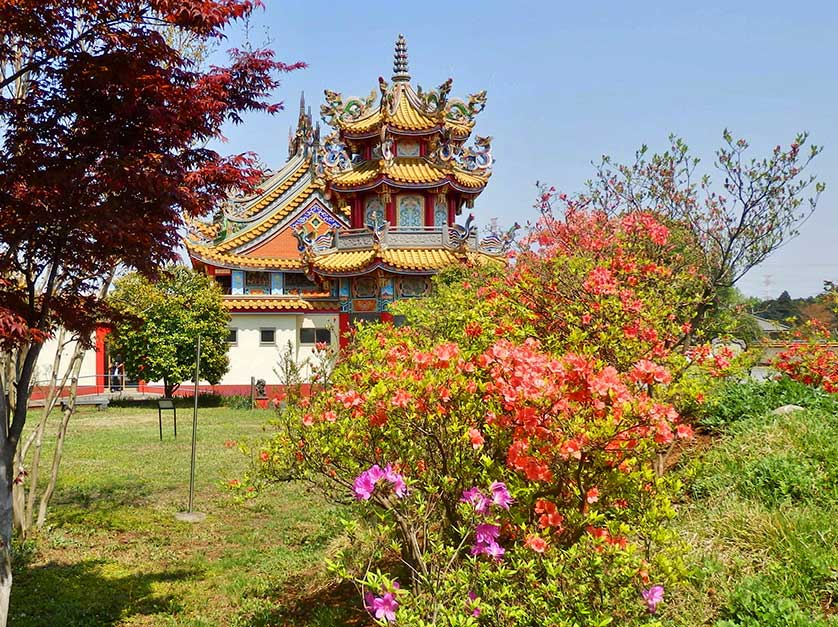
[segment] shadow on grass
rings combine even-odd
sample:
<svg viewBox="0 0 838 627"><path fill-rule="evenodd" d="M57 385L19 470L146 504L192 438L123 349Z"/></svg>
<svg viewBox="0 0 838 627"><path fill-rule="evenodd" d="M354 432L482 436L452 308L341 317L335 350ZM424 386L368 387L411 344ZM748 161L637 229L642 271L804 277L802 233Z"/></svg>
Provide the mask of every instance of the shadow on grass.
<svg viewBox="0 0 838 627"><path fill-rule="evenodd" d="M151 501L152 494L148 483L136 481L130 482L113 482L103 485L63 488L57 491L50 504L48 522L52 526L87 524L95 524L109 528L109 521L114 521L117 513L143 508Z"/></svg>
<svg viewBox="0 0 838 627"><path fill-rule="evenodd" d="M267 605L251 612L239 623L252 627L286 627L297 626L318 627L359 627L371 625L370 615L360 607L360 602L355 586L350 582L342 582L299 591L280 593L279 598L265 599Z"/></svg>
<svg viewBox="0 0 838 627"><path fill-rule="evenodd" d="M158 614L172 615L182 610L179 602L173 595L154 592L154 584L195 578L199 573L193 570L180 570L111 576L106 575L108 563L100 559L71 564L51 563L35 567L17 569L12 591L9 624L19 627L40 627L46 625L59 625L70 627L115 625L133 616L146 616Z"/></svg>

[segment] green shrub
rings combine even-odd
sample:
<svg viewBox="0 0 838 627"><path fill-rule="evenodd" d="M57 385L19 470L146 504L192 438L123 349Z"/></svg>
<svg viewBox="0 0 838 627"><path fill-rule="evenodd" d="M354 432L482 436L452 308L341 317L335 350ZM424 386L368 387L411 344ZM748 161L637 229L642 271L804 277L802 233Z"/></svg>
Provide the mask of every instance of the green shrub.
<svg viewBox="0 0 838 627"><path fill-rule="evenodd" d="M252 410L250 397L245 395L232 395L230 396L224 397L223 403L225 407L237 410Z"/></svg>
<svg viewBox="0 0 838 627"><path fill-rule="evenodd" d="M822 483L821 474L816 466L809 459L796 453L778 452L760 458L744 466L737 482L737 490L741 496L758 500L772 508L784 502L799 502L816 499Z"/></svg>
<svg viewBox="0 0 838 627"><path fill-rule="evenodd" d="M824 621L810 618L801 609L797 602L792 599L776 594L762 578L755 577L742 583L734 592L722 612L722 620L715 622L715 627L822 627L828 624Z"/></svg>
<svg viewBox="0 0 838 627"><path fill-rule="evenodd" d="M827 412L838 414L838 396L822 391L784 377L776 380L761 382L756 381L730 382L721 385L704 406L700 418L700 424L708 428L720 430L740 420L759 417L780 406L792 404L811 409L820 409Z"/></svg>
<svg viewBox="0 0 838 627"><path fill-rule="evenodd" d="M109 406L123 408L129 407L134 408L142 408L157 409L158 405L158 398L144 399L122 398L110 399ZM206 408L220 407L224 405L224 401L225 397L219 394L211 393L199 393L198 400L199 407ZM194 406L194 401L192 396L176 396L174 401L177 408L189 408Z"/></svg>

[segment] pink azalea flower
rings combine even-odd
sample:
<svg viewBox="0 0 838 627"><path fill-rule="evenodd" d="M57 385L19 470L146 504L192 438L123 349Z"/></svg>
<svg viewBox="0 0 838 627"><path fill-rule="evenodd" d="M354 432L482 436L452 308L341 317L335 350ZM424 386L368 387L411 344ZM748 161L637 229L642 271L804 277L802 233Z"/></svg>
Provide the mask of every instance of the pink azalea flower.
<svg viewBox="0 0 838 627"><path fill-rule="evenodd" d="M360 474L355 480L353 486L353 491L358 500L366 500L370 499L379 481L383 479L390 483L393 487L394 493L400 498L404 496L407 488L403 476L398 473L388 464L383 470L376 464Z"/></svg>
<svg viewBox="0 0 838 627"><path fill-rule="evenodd" d="M477 487L473 487L470 489L464 491L461 500L459 501L467 503L473 506L477 514L484 515L488 513L490 503Z"/></svg>
<svg viewBox="0 0 838 627"><path fill-rule="evenodd" d="M498 537L500 533L500 526L486 523L481 523L476 526L475 531L476 543L487 544L495 541Z"/></svg>
<svg viewBox="0 0 838 627"><path fill-rule="evenodd" d="M496 561L500 561L505 553L505 549L496 542L492 542L486 546L483 552L490 557L496 560Z"/></svg>
<svg viewBox="0 0 838 627"><path fill-rule="evenodd" d="M360 500L366 500L370 499L375 488L376 483L371 477L369 473L365 471L356 478L353 485L353 490L357 499Z"/></svg>
<svg viewBox="0 0 838 627"><path fill-rule="evenodd" d="M492 495L492 502L500 508L508 510L510 505L513 501L512 497L511 497L505 484L501 482L493 482L490 486L490 491Z"/></svg>
<svg viewBox="0 0 838 627"><path fill-rule="evenodd" d="M660 585L657 585L645 590L642 590L641 594L645 602L650 613L655 613L658 604L663 600L664 594L664 587Z"/></svg>
<svg viewBox="0 0 838 627"><path fill-rule="evenodd" d="M476 602L478 598L476 593L470 590L467 595L466 608L471 610L471 616L476 617L480 616L481 611L479 607Z"/></svg>
<svg viewBox="0 0 838 627"><path fill-rule="evenodd" d="M407 488L403 476L398 473L388 464L384 471L384 479L385 479L392 484L395 494L400 498L404 496Z"/></svg>
<svg viewBox="0 0 838 627"><path fill-rule="evenodd" d="M375 597L372 602L371 606L371 610L375 618L379 620L385 620L388 622L395 622L396 618L396 611L399 605L393 592L386 592L380 597Z"/></svg>

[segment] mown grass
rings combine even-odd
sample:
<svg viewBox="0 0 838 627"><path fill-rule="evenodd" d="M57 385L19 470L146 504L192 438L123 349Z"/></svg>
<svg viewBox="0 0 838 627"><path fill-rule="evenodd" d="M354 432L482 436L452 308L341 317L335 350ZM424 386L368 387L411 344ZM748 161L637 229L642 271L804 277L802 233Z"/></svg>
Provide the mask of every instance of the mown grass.
<svg viewBox="0 0 838 627"><path fill-rule="evenodd" d="M673 592L665 617L668 624L728 627L822 627L838 624L838 415L814 408L780 417L768 413L731 423L722 439L688 469L691 501L683 507L678 523L680 535L693 547L688 559L694 576L687 587Z"/></svg>
<svg viewBox="0 0 838 627"><path fill-rule="evenodd" d="M333 588L322 565L331 541L338 533L336 510L299 484L284 485L246 505L237 505L222 483L243 473L249 461L234 447L224 446L227 441L258 438L271 412L207 408L199 412L195 509L208 514L205 522L194 524L179 522L173 515L187 506L191 435L191 411L179 411L178 438L173 439L170 414L164 429L164 442L159 442L155 409L110 409L104 412L82 411L72 421L60 477L46 527L17 549L9 624L17 626L162 625L194 626L227 625L348 625L362 619L347 601L353 591Z"/></svg>

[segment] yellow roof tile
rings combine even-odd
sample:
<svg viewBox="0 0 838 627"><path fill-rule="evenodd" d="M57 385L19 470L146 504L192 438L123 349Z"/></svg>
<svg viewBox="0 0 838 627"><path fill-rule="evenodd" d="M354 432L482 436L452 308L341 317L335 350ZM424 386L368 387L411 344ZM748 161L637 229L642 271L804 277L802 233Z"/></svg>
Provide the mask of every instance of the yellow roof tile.
<svg viewBox="0 0 838 627"><path fill-rule="evenodd" d="M316 270L321 270L329 272L346 272L362 268L370 264L375 258L375 252L371 250L361 250L357 251L341 251L317 257L314 261L314 266Z"/></svg>
<svg viewBox="0 0 838 627"><path fill-rule="evenodd" d="M387 166L378 161L368 161L351 170L336 176L331 180L332 184L338 187L353 187L373 182L380 174L396 183L423 184L435 185L440 183L449 177L449 173L444 169L428 161L424 158L399 158L391 165ZM481 188L486 185L486 180L482 178L458 169L452 169L450 175L456 182L465 187L474 188Z"/></svg>
<svg viewBox="0 0 838 627"><path fill-rule="evenodd" d="M295 209L310 199L315 192L316 188L314 184L309 184L297 194L291 197L264 219L238 233L233 237L223 242L214 249L219 252L223 252L228 251L261 235L278 223Z"/></svg>
<svg viewBox="0 0 838 627"><path fill-rule="evenodd" d="M274 187L262 191L243 201L239 199L238 204L247 208L240 210L239 216L245 218L254 215L278 198L295 184L306 172L308 168L308 162L304 161L288 176L280 183Z"/></svg>
<svg viewBox="0 0 838 627"><path fill-rule="evenodd" d="M313 301L300 298L253 297L231 298L228 297L224 299L224 307L230 310L266 310L330 310L335 311L339 310L339 304L332 301Z"/></svg>
<svg viewBox="0 0 838 627"><path fill-rule="evenodd" d="M240 215L240 217L247 217L256 214L278 198L294 185L307 172L310 161L306 160L299 165L297 169L280 184L270 190L266 190L252 199L253 204L249 205Z"/></svg>
<svg viewBox="0 0 838 627"><path fill-rule="evenodd" d="M222 266L237 267L246 267L264 269L286 270L303 268L302 261L298 258L261 257L223 253L211 247L187 245L188 252L202 261L208 261Z"/></svg>
<svg viewBox="0 0 838 627"><path fill-rule="evenodd" d="M385 265L398 270L427 271L437 271L449 266L464 262L473 263L505 263L500 259L480 252L468 251L464 255L448 249L435 248L437 249L384 249L377 253L371 250L355 251L341 251L321 256L314 260L314 271L337 273L351 272L362 269L378 260Z"/></svg>

